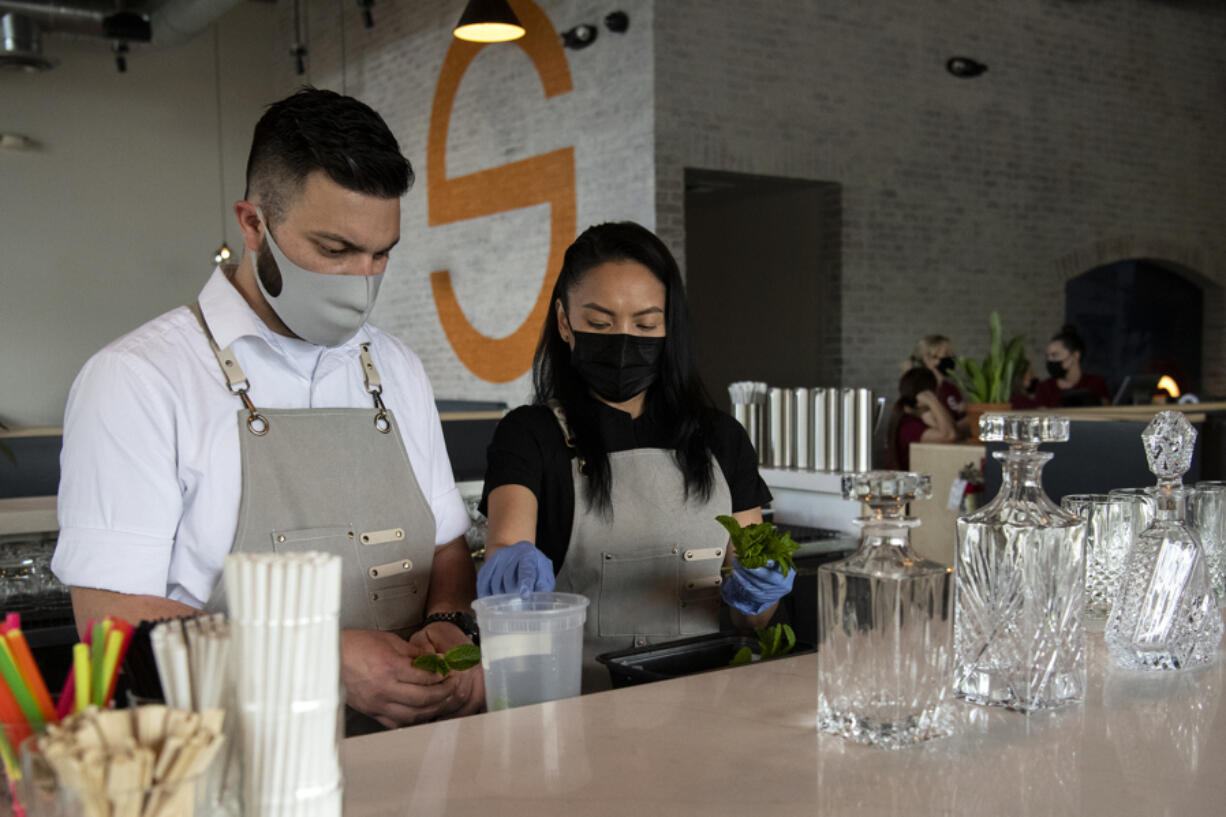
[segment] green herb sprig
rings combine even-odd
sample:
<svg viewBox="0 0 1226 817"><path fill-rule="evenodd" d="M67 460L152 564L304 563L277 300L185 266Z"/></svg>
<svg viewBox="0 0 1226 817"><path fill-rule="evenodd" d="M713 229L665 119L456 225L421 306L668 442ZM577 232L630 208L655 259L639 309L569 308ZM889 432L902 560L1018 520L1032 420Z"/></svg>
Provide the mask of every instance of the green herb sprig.
<svg viewBox="0 0 1226 817"><path fill-rule="evenodd" d="M760 660L768 660L786 655L795 647L796 639L793 629L787 624L779 623L768 627L755 629L759 644L759 650ZM736 666L748 664L752 661L753 650L746 646L739 649L730 662L729 666Z"/></svg>
<svg viewBox="0 0 1226 817"><path fill-rule="evenodd" d="M480 648L472 644L460 644L441 655L434 653L424 653L413 659L412 666L419 669L434 672L445 677L452 671L463 671L479 664L481 659Z"/></svg>
<svg viewBox="0 0 1226 817"><path fill-rule="evenodd" d="M785 578L794 567L793 554L800 546L786 533L779 533L772 523L765 522L742 527L734 517L725 515L715 517L728 532L738 560L744 567L752 569L764 567L772 560Z"/></svg>

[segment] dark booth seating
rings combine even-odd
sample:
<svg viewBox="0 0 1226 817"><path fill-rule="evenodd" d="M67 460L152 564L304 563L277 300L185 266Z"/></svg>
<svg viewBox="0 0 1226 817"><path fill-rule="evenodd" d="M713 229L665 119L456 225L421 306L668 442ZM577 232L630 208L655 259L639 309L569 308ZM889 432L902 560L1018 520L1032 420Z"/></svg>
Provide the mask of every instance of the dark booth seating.
<svg viewBox="0 0 1226 817"><path fill-rule="evenodd" d="M1057 504L1064 495L1078 493L1105 493L1114 488L1143 487L1155 484L1155 477L1149 470L1141 436L1149 421L1116 420L1108 421L1071 420L1069 442L1040 446L1041 450L1050 451L1055 457L1044 466L1042 482L1044 490ZM1202 478L1202 461L1207 447L1220 446L1223 439L1221 426L1206 435L1202 423L1194 423L1199 435L1191 466L1184 478L1185 484L1191 484L1199 479L1222 478L1205 471ZM992 498L999 492L1001 481L1001 464L992 456L992 452L1004 450L1007 446L1001 443L987 443L985 462L985 497ZM1220 454L1209 457L1215 462L1221 462Z"/></svg>

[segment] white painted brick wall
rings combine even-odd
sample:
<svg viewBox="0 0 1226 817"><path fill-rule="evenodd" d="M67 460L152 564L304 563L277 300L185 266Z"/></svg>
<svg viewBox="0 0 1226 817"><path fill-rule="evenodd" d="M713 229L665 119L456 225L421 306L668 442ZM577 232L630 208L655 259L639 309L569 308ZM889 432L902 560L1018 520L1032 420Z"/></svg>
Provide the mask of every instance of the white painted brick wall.
<svg viewBox="0 0 1226 817"><path fill-rule="evenodd" d="M820 0L731 3L670 0L656 3L656 146L658 227L664 239L679 251L684 245L682 174L685 166L841 182L843 186L842 345L844 382L894 394L899 362L922 333L948 333L961 354L985 354L988 311L1000 309L1007 333L1026 333L1032 358L1040 358L1046 340L1063 322L1065 280L1096 265L1137 255L1169 259L1194 269L1212 285L1206 297L1205 370L1208 390L1226 394L1222 285L1226 283L1226 157L1220 147L1226 130L1226 6L1122 0L1110 3L977 0ZM944 71L944 61L955 54L973 56L990 67L978 80L957 80Z"/></svg>

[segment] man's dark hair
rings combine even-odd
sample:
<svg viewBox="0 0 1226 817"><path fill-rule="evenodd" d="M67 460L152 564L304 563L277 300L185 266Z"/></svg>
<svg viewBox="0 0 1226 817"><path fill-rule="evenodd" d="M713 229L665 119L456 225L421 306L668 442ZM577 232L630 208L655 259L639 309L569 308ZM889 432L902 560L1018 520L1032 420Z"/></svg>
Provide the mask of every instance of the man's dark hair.
<svg viewBox="0 0 1226 817"><path fill-rule="evenodd" d="M409 162L401 153L398 143L382 118L367 105L351 97L307 86L287 98L270 105L255 127L247 168L245 198L258 197L266 218L274 224L280 221L310 173L321 169L336 183L349 190L382 198L399 198L409 189L415 177Z"/></svg>
<svg viewBox="0 0 1226 817"><path fill-rule="evenodd" d="M561 337L553 305L560 300L566 308L567 296L588 271L607 262L633 261L645 267L666 287L665 334L657 381L646 391L645 408L663 425L667 442L684 476L686 497L710 498L714 479L709 442L715 409L699 375L693 352L689 315L678 265L665 244L649 230L633 222L612 222L589 227L568 248L549 303L551 307L534 358L535 403L542 404L558 400L574 433L574 442L586 462L587 504L607 517L611 512L611 474L606 447L588 403L590 389L572 363L570 347Z"/></svg>

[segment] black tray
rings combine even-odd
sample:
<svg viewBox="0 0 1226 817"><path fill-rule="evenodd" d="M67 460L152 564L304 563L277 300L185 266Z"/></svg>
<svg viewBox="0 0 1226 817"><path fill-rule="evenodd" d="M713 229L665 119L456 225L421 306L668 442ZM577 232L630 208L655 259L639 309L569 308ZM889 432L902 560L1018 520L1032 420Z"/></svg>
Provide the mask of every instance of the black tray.
<svg viewBox="0 0 1226 817"><path fill-rule="evenodd" d="M755 655L759 652L758 641L754 635L720 632L597 655L596 659L607 667L614 688L662 680L715 670L728 668L733 657L743 647L749 647ZM798 641L789 656L815 652L815 645Z"/></svg>

